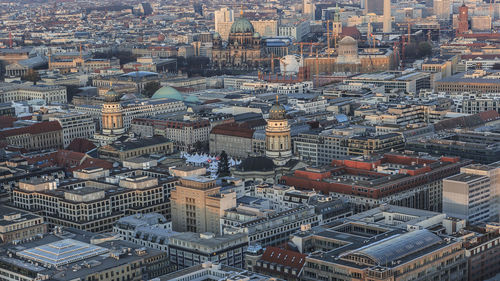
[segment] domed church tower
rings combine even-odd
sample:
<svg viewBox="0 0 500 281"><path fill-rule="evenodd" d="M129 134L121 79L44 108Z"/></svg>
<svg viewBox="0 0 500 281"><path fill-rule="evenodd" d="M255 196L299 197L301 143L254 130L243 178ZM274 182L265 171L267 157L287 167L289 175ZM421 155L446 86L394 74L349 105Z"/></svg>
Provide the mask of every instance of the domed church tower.
<svg viewBox="0 0 500 281"><path fill-rule="evenodd" d="M276 102L271 108L269 112L269 119L267 120L266 133L266 156L272 159L277 166L284 166L292 157L291 137L290 132L290 127L286 118L286 112L284 107L278 103L278 95Z"/></svg>
<svg viewBox="0 0 500 281"><path fill-rule="evenodd" d="M123 121L123 117L122 108L120 102L120 95L111 88L105 95L105 102L102 107L102 133L105 135L120 135L126 132L125 131Z"/></svg>

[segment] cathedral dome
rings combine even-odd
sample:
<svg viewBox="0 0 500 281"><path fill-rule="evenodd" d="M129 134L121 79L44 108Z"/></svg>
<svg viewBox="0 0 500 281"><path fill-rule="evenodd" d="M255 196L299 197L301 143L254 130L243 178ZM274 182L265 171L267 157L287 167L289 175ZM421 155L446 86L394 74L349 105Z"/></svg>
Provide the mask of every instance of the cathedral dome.
<svg viewBox="0 0 500 281"><path fill-rule="evenodd" d="M286 119L286 112L285 108L281 105L277 103L272 106L269 112L269 119L274 120L282 120Z"/></svg>
<svg viewBox="0 0 500 281"><path fill-rule="evenodd" d="M111 88L111 89L107 91L104 97L105 101L108 102L116 102L120 100L121 95L116 92L115 92L113 88Z"/></svg>
<svg viewBox="0 0 500 281"><path fill-rule="evenodd" d="M254 32L254 28L250 21L245 18L241 18L243 17L239 18L232 24L230 31L230 33L249 33L253 34Z"/></svg>
<svg viewBox="0 0 500 281"><path fill-rule="evenodd" d="M339 45L357 45L357 41L353 38L351 36L347 36L343 38L339 43Z"/></svg>

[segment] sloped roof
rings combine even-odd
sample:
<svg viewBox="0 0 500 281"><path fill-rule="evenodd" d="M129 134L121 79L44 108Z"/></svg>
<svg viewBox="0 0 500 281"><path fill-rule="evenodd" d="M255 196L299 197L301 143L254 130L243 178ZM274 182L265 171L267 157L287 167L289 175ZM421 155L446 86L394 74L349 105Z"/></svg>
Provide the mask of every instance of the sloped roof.
<svg viewBox="0 0 500 281"><path fill-rule="evenodd" d="M0 139L5 138L12 136L24 134L38 134L55 131L59 130L63 130L59 122L55 121L45 121L47 122L34 123L34 124L30 126L11 129L10 130L0 131Z"/></svg>
<svg viewBox="0 0 500 281"><path fill-rule="evenodd" d="M307 255L299 253L294 251L283 249L276 247L267 247L265 251L262 256L261 260L289 267L294 268L298 270L302 269L305 262L305 259Z"/></svg>

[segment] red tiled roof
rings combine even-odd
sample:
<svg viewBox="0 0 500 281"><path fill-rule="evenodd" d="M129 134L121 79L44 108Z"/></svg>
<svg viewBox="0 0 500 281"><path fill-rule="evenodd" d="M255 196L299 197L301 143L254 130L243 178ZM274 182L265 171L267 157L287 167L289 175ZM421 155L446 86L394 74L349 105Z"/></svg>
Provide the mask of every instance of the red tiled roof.
<svg viewBox="0 0 500 281"><path fill-rule="evenodd" d="M2 131L0 133L0 139L12 136L24 134L34 134L34 135L53 131L62 130L62 128L59 122L55 121L45 121L47 122L43 122L32 124L34 125L29 126Z"/></svg>
<svg viewBox="0 0 500 281"><path fill-rule="evenodd" d="M347 36L349 36L355 39L359 39L361 38L361 34L359 30L354 26L344 26L346 27L342 27L342 31L341 35L342 37Z"/></svg>
<svg viewBox="0 0 500 281"><path fill-rule="evenodd" d="M71 151L85 153L91 150L96 148L96 146L90 141L86 139L76 138L70 143L66 149Z"/></svg>
<svg viewBox="0 0 500 281"><path fill-rule="evenodd" d="M305 262L305 259L307 255L303 254L293 251L279 248L275 247L267 247L265 251L262 256L261 260L297 269L298 270L302 269Z"/></svg>
<svg viewBox="0 0 500 281"><path fill-rule="evenodd" d="M113 165L111 162L97 158L93 158L88 155L84 153L66 150L58 150L58 151L51 153L34 156L26 157L22 157L27 160L29 164L35 164L39 166L57 166L65 168L66 172L71 172L77 170L92 167L101 167L105 169L111 169Z"/></svg>
<svg viewBox="0 0 500 281"><path fill-rule="evenodd" d="M495 120L500 118L500 114L496 111L494 110L490 110L488 111L480 112L479 115L482 121L487 122Z"/></svg>
<svg viewBox="0 0 500 281"><path fill-rule="evenodd" d="M0 129L9 128L13 126L14 121L18 120L17 119L16 117L8 116L0 116Z"/></svg>
<svg viewBox="0 0 500 281"><path fill-rule="evenodd" d="M211 134L217 134L231 136L247 138L252 138L253 136L254 130L249 128L248 129L248 125L244 123L240 124L234 123L230 123L228 124L224 124L216 126L212 129Z"/></svg>

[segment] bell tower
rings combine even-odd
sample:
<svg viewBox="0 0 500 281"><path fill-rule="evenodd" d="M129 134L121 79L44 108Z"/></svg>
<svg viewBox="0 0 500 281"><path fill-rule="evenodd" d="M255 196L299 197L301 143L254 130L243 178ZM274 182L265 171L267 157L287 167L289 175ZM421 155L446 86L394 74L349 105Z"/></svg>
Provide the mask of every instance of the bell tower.
<svg viewBox="0 0 500 281"><path fill-rule="evenodd" d="M278 96L276 96L276 103L271 108L269 112L269 119L267 120L266 133L266 156L272 159L276 166L284 166L292 157L292 153L290 129L286 116L286 110L278 101Z"/></svg>

